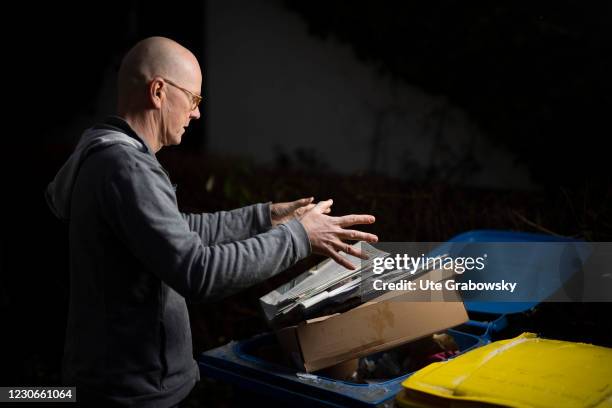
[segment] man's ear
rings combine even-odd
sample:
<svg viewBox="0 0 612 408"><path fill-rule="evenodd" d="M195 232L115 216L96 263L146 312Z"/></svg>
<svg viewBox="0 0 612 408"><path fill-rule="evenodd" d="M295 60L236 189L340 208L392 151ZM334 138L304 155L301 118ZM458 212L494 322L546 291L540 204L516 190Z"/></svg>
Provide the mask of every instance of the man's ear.
<svg viewBox="0 0 612 408"><path fill-rule="evenodd" d="M148 91L149 91L149 99L155 108L161 109L161 105L163 100L165 96L164 82L157 78L154 78L150 83Z"/></svg>

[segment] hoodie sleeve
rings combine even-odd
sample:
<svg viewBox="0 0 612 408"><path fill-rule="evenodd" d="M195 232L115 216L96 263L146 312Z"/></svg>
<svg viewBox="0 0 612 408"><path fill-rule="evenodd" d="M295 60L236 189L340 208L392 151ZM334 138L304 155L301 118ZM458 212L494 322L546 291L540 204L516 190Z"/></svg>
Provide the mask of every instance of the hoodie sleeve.
<svg viewBox="0 0 612 408"><path fill-rule="evenodd" d="M310 253L310 244L305 230L299 221L294 220L248 239L206 246L198 233L192 231L178 209L175 195L168 178L159 165L150 160L125 153L125 157L118 158L116 165L109 173L103 188L103 206L108 222L130 252L149 270L183 296L193 301L199 301L217 299L262 281L286 269Z"/></svg>
<svg viewBox="0 0 612 408"><path fill-rule="evenodd" d="M272 228L270 212L270 203L261 203L229 211L223 211L212 213L181 213L181 214L189 226L190 230L196 232L201 238L204 245L208 245L224 243L246 239L260 233L265 232Z"/></svg>

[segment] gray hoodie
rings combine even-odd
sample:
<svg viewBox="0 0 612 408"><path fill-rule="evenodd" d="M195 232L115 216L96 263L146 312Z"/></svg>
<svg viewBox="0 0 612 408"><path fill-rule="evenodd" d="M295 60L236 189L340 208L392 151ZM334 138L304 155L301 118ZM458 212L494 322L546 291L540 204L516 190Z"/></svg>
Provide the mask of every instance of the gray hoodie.
<svg viewBox="0 0 612 408"><path fill-rule="evenodd" d="M187 396L199 377L198 367L193 358L190 326L185 300L200 301L217 299L262 281L289 267L310 253L310 243L303 227L297 219L271 229L269 204L258 204L232 211L209 214L187 214L179 212L174 189L167 174L145 142L121 118L113 117L85 132L74 152L49 186L46 195L48 204L56 216L69 222L71 283L69 311L63 363L63 382L77 387L77 400L145 407L163 407L175 404Z"/></svg>

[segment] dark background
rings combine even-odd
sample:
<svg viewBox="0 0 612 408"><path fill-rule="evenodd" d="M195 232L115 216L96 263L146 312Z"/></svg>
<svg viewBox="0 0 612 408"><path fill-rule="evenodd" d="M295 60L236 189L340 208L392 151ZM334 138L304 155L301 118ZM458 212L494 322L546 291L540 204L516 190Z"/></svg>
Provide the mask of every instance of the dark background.
<svg viewBox="0 0 612 408"><path fill-rule="evenodd" d="M612 235L611 192L608 145L611 129L610 113L612 16L606 3L562 2L464 2L440 0L428 2L273 2L304 19L312 36L323 40L332 37L349 46L362 63L378 66L381 75L390 75L434 95L442 95L465 112L495 143L508 149L527 166L537 188L519 191L466 187L433 170L418 178L392 178L365 169L357 174L337 174L315 166L308 155L280 158L273 166L258 166L249 157L228 159L207 151L206 112L215 99L206 99L202 120L193 123L181 146L167 149L158 156L177 184L180 207L186 211L214 211L262 201L291 200L301 196L334 197L336 213L365 212L376 214L378 222L369 229L385 241L443 241L466 230L488 228L546 233L607 242ZM194 2L155 3L128 1L117 3L21 6L3 13L13 28L5 28L4 62L8 72L3 79L5 123L1 156L4 180L0 286L3 348L1 385L58 385L68 298L67 227L54 219L44 203L43 190L69 154L83 129L112 111L114 92L108 80L118 67L121 57L136 41L151 35L169 36L193 51L207 70L206 3ZM281 276L222 302L190 307L195 350L199 352L266 330L257 307L257 298L321 259L313 256ZM611 346L608 304L543 305L515 330L531 329L547 336ZM195 407L201 395L222 406L232 392L222 385L202 381L189 402ZM266 92L262 90L260 103L266 104ZM245 135L236 135L237 145Z"/></svg>

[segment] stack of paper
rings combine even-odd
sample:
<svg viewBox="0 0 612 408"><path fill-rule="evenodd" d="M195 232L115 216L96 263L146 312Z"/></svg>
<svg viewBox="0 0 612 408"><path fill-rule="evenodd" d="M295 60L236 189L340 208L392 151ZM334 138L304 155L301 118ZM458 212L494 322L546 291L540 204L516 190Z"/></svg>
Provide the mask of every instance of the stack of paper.
<svg viewBox="0 0 612 408"><path fill-rule="evenodd" d="M379 258L383 259L391 255L364 242L360 241L352 246L367 254L368 259L364 260L342 252L339 254L355 265L360 265L354 270L349 270L329 259L302 274L293 280L260 298L260 304L268 323L275 327L296 323L302 320L333 312L341 312L343 308L350 308L383 294L381 291L375 291L369 283L374 279L380 279L386 282L392 282L405 278L412 279L423 273L426 269L415 271L403 269L399 270L387 271L383 274L374 274L374 259Z"/></svg>

